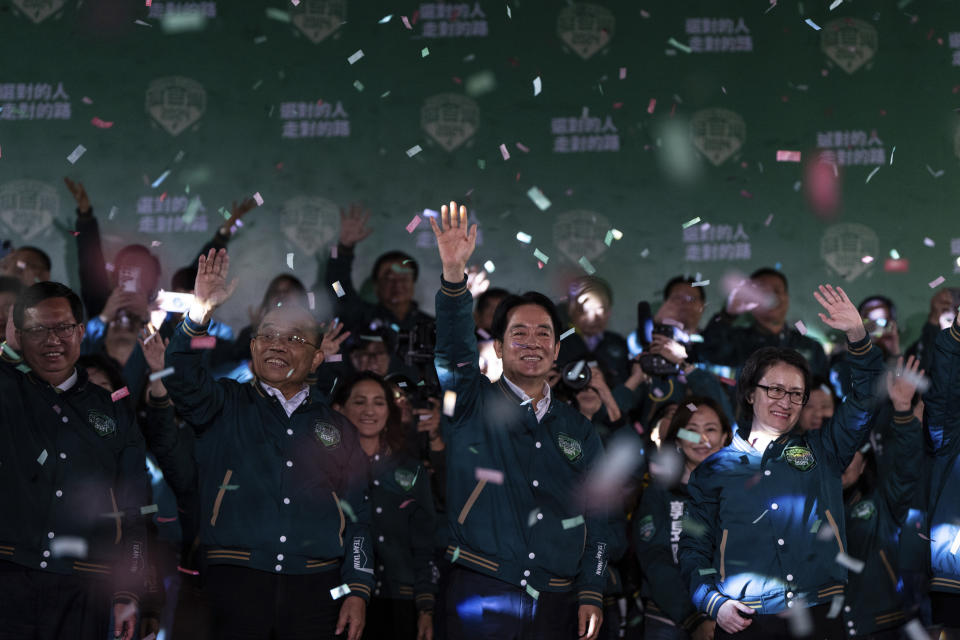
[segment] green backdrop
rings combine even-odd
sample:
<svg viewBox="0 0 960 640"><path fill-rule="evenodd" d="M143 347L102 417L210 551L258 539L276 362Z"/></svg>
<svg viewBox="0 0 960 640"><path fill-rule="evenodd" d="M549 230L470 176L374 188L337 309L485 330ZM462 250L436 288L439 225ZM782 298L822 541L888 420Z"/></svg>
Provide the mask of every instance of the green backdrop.
<svg viewBox="0 0 960 640"><path fill-rule="evenodd" d="M401 247L421 261L420 301L430 310L439 267L426 221L408 234L410 219L452 198L467 202L483 231L475 262L494 262L493 282L515 289L537 288L561 297L566 279L583 272L583 256L616 291L614 326L626 332L633 325L636 300L655 297L667 278L682 271L707 281L708 314L719 308L724 276L779 264L791 280L792 320L819 327L810 290L821 281L841 282L855 299L883 291L898 302L908 334L917 335L936 277L953 282L960 241L956 220L960 39L960 9L947 0L818 3L721 1L577 3L541 0L432 3L348 0L174 2L115 0L0 0L0 237L45 247L55 258L54 276L76 285L72 199L60 180L66 174L87 184L111 255L125 242L153 243L169 270L188 261L219 224L221 207L258 191L264 200L230 246L242 288L224 310L226 319L240 325L272 276L287 270L287 254L308 286L336 237L339 207L358 200L374 212L375 233L358 250L358 284L380 251ZM818 174L829 184L834 165L842 198L835 212L814 211L806 197ZM778 151L800 151L802 162L777 162ZM543 210L527 193L535 186L551 203ZM87 150L73 165L66 159L80 144ZM529 245L516 240L518 231L533 236ZM549 258L541 270L534 249ZM816 162L818 146L831 154Z"/></svg>

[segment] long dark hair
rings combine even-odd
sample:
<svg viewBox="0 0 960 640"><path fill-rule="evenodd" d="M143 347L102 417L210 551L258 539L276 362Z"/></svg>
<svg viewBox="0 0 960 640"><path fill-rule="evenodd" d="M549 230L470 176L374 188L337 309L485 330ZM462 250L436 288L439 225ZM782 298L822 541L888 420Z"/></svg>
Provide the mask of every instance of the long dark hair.
<svg viewBox="0 0 960 640"><path fill-rule="evenodd" d="M351 377L346 383L339 386L333 398L333 404L341 407L345 407L354 387L362 381L372 381L379 385L383 392L387 404L388 412L385 426L380 435L381 448L393 453L398 454L405 450L406 439L401 420L401 412L394 399L393 391L389 384L379 375L368 371L359 373Z"/></svg>

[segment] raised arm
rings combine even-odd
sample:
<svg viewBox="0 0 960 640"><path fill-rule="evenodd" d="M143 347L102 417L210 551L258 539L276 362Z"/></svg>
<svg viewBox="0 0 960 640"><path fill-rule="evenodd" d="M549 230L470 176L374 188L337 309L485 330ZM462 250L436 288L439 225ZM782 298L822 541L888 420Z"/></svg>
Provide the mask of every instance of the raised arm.
<svg viewBox="0 0 960 640"><path fill-rule="evenodd" d="M82 182L73 182L69 177L64 177L64 182L77 203L77 217L75 226L77 242L78 262L80 282L80 294L89 318L98 317L111 293L111 289L102 248L98 222L94 215L88 195Z"/></svg>
<svg viewBox="0 0 960 640"><path fill-rule="evenodd" d="M174 403L183 417L194 425L207 425L223 406L225 395L223 386L215 382L204 366L202 355L204 350L194 348L193 339L207 337L207 329L212 312L220 306L231 296L237 285L237 280L228 283L229 259L225 249L216 252L212 251L198 259L198 270L194 290L194 302L183 321L174 332L166 351L165 366L174 368L173 372L163 380Z"/></svg>
<svg viewBox="0 0 960 640"><path fill-rule="evenodd" d="M468 406L475 400L481 375L472 312L472 297L467 287L465 272L466 264L475 249L477 226L468 227L466 207L451 202L449 207L445 204L441 209L441 220L439 225L432 217L430 222L436 237L442 264L442 276L441 287L436 297L437 325L437 339L435 351L435 366L442 389L456 393L456 402L450 428L455 427Z"/></svg>
<svg viewBox="0 0 960 640"><path fill-rule="evenodd" d="M361 205L354 203L346 210L340 209L340 229L336 253L329 256L325 265L325 272L318 273L316 288L325 283L324 289L334 304L338 314L348 327L352 327L358 321L363 305L353 285L352 274L355 246L373 233L373 229L367 225L371 211L363 209ZM338 281L343 291L344 296L339 296L333 287Z"/></svg>
<svg viewBox="0 0 960 640"><path fill-rule="evenodd" d="M956 410L960 396L960 326L956 319L950 327L940 332L934 343L934 350L931 360L931 384L924 396L928 433L936 455L953 455L956 449L957 434L960 429L960 414Z"/></svg>
<svg viewBox="0 0 960 640"><path fill-rule="evenodd" d="M898 359L896 372L887 372L887 390L895 412L892 419L892 441L887 443L888 449L887 453L893 461L893 472L881 477L881 493L898 525L903 525L920 484L922 473L921 459L923 444L921 419L923 412L923 403L919 402L916 408L911 409L911 402L924 372L919 366L919 361L911 356L904 365L903 357Z"/></svg>
<svg viewBox="0 0 960 640"><path fill-rule="evenodd" d="M871 416L875 413L878 400L877 388L882 368L882 356L879 349L874 347L866 331L859 313L842 288L834 288L828 284L820 286L814 297L823 306L825 313L818 314L822 321L832 328L845 332L847 339L847 347L851 369L851 391L842 403L828 424L812 437L819 436L840 473L846 468L866 436Z"/></svg>

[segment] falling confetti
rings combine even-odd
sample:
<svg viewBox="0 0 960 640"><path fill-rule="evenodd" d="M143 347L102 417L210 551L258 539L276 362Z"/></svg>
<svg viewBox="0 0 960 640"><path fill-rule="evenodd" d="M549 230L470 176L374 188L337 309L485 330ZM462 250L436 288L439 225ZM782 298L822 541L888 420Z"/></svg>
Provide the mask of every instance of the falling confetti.
<svg viewBox="0 0 960 640"><path fill-rule="evenodd" d="M505 161L510 159L510 155L508 150L507 149L505 144L500 144L499 147L502 157Z"/></svg>
<svg viewBox="0 0 960 640"><path fill-rule="evenodd" d="M292 270L294 269L293 263L294 257L294 253L287 253L286 256L286 263L288 268Z"/></svg>
<svg viewBox="0 0 960 640"><path fill-rule="evenodd" d="M929 288L933 289L941 285L945 280L944 276L939 276L934 280L930 282L929 283Z"/></svg>
<svg viewBox="0 0 960 640"><path fill-rule="evenodd" d="M47 459L48 457L48 453L46 449L43 449L37 459L38 464L43 465Z"/></svg>
<svg viewBox="0 0 960 640"><path fill-rule="evenodd" d="M521 231L516 234L516 239L522 243L529 244L533 237Z"/></svg>
<svg viewBox="0 0 960 640"><path fill-rule="evenodd" d="M865 183L869 183L873 176L880 170L880 166L877 166L869 173L865 181Z"/></svg>
<svg viewBox="0 0 960 640"><path fill-rule="evenodd" d="M416 155L422 151L421 145L414 145L414 146L406 150L406 154L408 157L412 157Z"/></svg>
<svg viewBox="0 0 960 640"><path fill-rule="evenodd" d="M702 219L698 216L682 224L682 229L686 229L690 227L699 223Z"/></svg>
<svg viewBox="0 0 960 640"><path fill-rule="evenodd" d="M801 162L801 157L802 155L800 151L782 150L778 150L776 156L776 162Z"/></svg>
<svg viewBox="0 0 960 640"><path fill-rule="evenodd" d="M865 563L861 560L854 558L843 552L839 552L835 559L836 563L857 574L861 573L865 565Z"/></svg>
<svg viewBox="0 0 960 640"><path fill-rule="evenodd" d="M692 287L702 287L707 286L710 284L710 280L703 280L701 281L696 281L692 283L691 284Z"/></svg>
<svg viewBox="0 0 960 640"><path fill-rule="evenodd" d="M549 257L538 249L536 247L534 251L534 256L545 265L549 262Z"/></svg>
<svg viewBox="0 0 960 640"><path fill-rule="evenodd" d="M592 275L597 271L594 267L590 262L585 256L581 256L578 262L582 268L586 271L588 275Z"/></svg>
<svg viewBox="0 0 960 640"><path fill-rule="evenodd" d="M497 470L478 467L475 470L475 478L479 481L485 481L493 484L502 485L504 478L504 472Z"/></svg>
<svg viewBox="0 0 960 640"><path fill-rule="evenodd" d="M542 88L542 82L540 76L538 76L533 80L534 96L540 95Z"/></svg>
<svg viewBox="0 0 960 640"><path fill-rule="evenodd" d="M798 332L802 335L806 335L807 333L807 329L803 322L799 320L795 323L795 326Z"/></svg>
<svg viewBox="0 0 960 640"><path fill-rule="evenodd" d="M682 428L677 431L677 437L695 444L699 444L701 441L701 434Z"/></svg>
<svg viewBox="0 0 960 640"><path fill-rule="evenodd" d="M422 218L417 213L413 218L406 226L406 232L411 233L421 224Z"/></svg>
<svg viewBox="0 0 960 640"><path fill-rule="evenodd" d="M333 291L334 290L338 298L342 298L345 294L345 292L340 282L341 281L337 281L332 284Z"/></svg>
<svg viewBox="0 0 960 640"><path fill-rule="evenodd" d="M546 210L551 206L551 202L538 187L532 187L528 190L527 195L540 210Z"/></svg>
<svg viewBox="0 0 960 640"><path fill-rule="evenodd" d="M149 381L153 382L154 381L159 380L170 375L175 371L174 367L169 367L160 371L150 374Z"/></svg>
<svg viewBox="0 0 960 640"><path fill-rule="evenodd" d="M692 53L692 49L688 46L679 42L674 38L672 37L668 39L668 44L681 51L688 54Z"/></svg>
<svg viewBox="0 0 960 640"><path fill-rule="evenodd" d="M330 590L331 597L335 600L347 595L350 593L350 587L346 584L342 584L335 588Z"/></svg>
<svg viewBox="0 0 960 640"><path fill-rule="evenodd" d="M584 518L581 514L571 518L564 519L561 521L561 525L564 530L567 530L584 524L585 522Z"/></svg>
<svg viewBox="0 0 960 640"><path fill-rule="evenodd" d="M79 159L86 151L86 148L82 145L78 145L71 153L67 158L68 162L75 164Z"/></svg>
<svg viewBox="0 0 960 640"><path fill-rule="evenodd" d="M812 19L807 18L806 20L805 18L805 23L812 28L817 31L821 31L821 27L815 23Z"/></svg>
<svg viewBox="0 0 960 640"><path fill-rule="evenodd" d="M256 192L253 196L253 198L257 204L257 206L262 206L264 202L263 198L259 192Z"/></svg>
<svg viewBox="0 0 960 640"><path fill-rule="evenodd" d="M455 391L448 390L444 392L443 403L443 414L448 417L453 417L455 410L457 395Z"/></svg>
<svg viewBox="0 0 960 640"><path fill-rule="evenodd" d="M191 338L190 345L191 349L199 349L197 350L212 349L216 347L216 336L198 336Z"/></svg>
<svg viewBox="0 0 960 640"><path fill-rule="evenodd" d="M111 396L112 401L115 402L130 395L127 387L125 386L112 393Z"/></svg>
<svg viewBox="0 0 960 640"><path fill-rule="evenodd" d="M561 334L559 340L562 341L566 338L572 335L576 332L576 328L573 327Z"/></svg>

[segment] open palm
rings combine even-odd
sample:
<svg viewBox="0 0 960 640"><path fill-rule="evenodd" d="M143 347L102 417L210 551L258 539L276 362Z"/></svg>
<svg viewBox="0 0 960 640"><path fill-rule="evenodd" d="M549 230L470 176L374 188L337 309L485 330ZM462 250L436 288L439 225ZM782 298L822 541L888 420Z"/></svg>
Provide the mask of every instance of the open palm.
<svg viewBox="0 0 960 640"><path fill-rule="evenodd" d="M842 288L827 284L820 285L813 295L827 313L818 313L820 319L830 327L845 332L849 340L856 342L867 335L859 312Z"/></svg>
<svg viewBox="0 0 960 640"><path fill-rule="evenodd" d="M449 206L445 205L441 207L441 221L439 226L435 218L430 219L431 225L436 236L439 254L443 265L444 277L448 282L458 282L462 280L466 264L476 247L477 225L468 226L467 209L462 205L458 206L456 202L451 201Z"/></svg>
<svg viewBox="0 0 960 640"><path fill-rule="evenodd" d="M224 303L232 295L238 283L236 279L228 284L227 279L229 268L229 258L225 249L216 250L211 249L207 256L201 255L198 260L198 271L195 283L195 303L203 306L207 311L211 311Z"/></svg>

